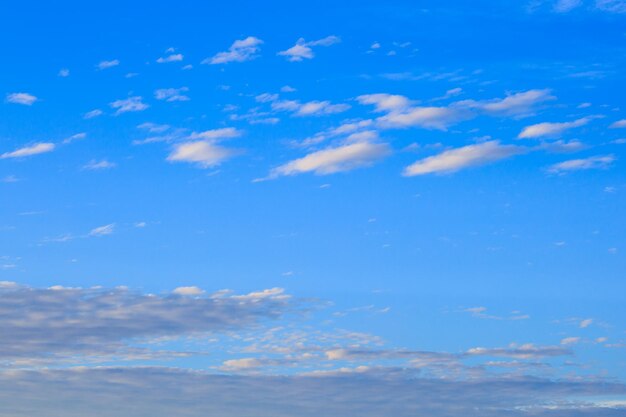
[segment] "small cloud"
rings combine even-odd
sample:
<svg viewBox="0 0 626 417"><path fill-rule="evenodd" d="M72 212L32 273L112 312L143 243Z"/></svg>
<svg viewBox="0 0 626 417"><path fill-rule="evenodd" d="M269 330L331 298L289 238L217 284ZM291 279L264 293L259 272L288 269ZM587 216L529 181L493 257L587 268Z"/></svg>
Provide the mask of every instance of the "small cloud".
<svg viewBox="0 0 626 417"><path fill-rule="evenodd" d="M407 167L404 171L404 176L412 176L429 174L434 173L451 173L466 168L483 165L528 152L526 148L510 145L502 145L497 141L490 141L479 144L471 145L458 148L447 150L439 154L422 159Z"/></svg>
<svg viewBox="0 0 626 417"><path fill-rule="evenodd" d="M347 171L370 165L388 155L391 151L389 147L386 143L375 143L364 141L325 149L311 153L299 159L294 160L272 170L268 178L271 179L281 176L288 176L311 172L320 175L326 175L344 171Z"/></svg>
<svg viewBox="0 0 626 417"><path fill-rule="evenodd" d="M596 0L596 8L603 11L614 13L626 13L626 0Z"/></svg>
<svg viewBox="0 0 626 417"><path fill-rule="evenodd" d="M165 101L170 102L184 101L188 101L191 99L182 93L186 92L190 90L186 87L182 87L180 88L175 88L157 89L154 94L156 99Z"/></svg>
<svg viewBox="0 0 626 417"><path fill-rule="evenodd" d="M235 155L237 151L216 144L212 141L204 140L199 140L175 145L174 149L167 158L168 161L177 162L183 162L194 163L203 168L207 168L216 166Z"/></svg>
<svg viewBox="0 0 626 417"><path fill-rule="evenodd" d="M69 144L75 141L82 140L86 138L87 136L87 134L83 132L72 135L61 142L64 144Z"/></svg>
<svg viewBox="0 0 626 417"><path fill-rule="evenodd" d="M593 319L584 319L579 323L579 327L582 328L586 328L593 324Z"/></svg>
<svg viewBox="0 0 626 417"><path fill-rule="evenodd" d="M562 345L570 345L577 344L580 342L581 338L579 337L568 337L563 339L562 339L560 343Z"/></svg>
<svg viewBox="0 0 626 417"><path fill-rule="evenodd" d="M112 108L117 109L115 114L117 115L128 112L135 112L142 111L148 108L150 106L142 102L142 96L135 96L125 99L117 100L109 104Z"/></svg>
<svg viewBox="0 0 626 417"><path fill-rule="evenodd" d="M103 113L103 111L99 109L95 109L93 110L88 112L83 115L83 118L86 119L91 119L102 115Z"/></svg>
<svg viewBox="0 0 626 417"><path fill-rule="evenodd" d="M147 225L147 223L142 221L141 222L137 222L132 225L136 228L145 228Z"/></svg>
<svg viewBox="0 0 626 417"><path fill-rule="evenodd" d="M61 77L67 77L71 74L70 73L69 69L65 68L64 68L60 70L59 69L58 76Z"/></svg>
<svg viewBox="0 0 626 417"><path fill-rule="evenodd" d="M87 170L101 170L110 169L116 167L116 164L112 162L105 160L95 161L97 160L91 160L91 161L82 167L82 169Z"/></svg>
<svg viewBox="0 0 626 417"><path fill-rule="evenodd" d="M114 67L119 65L120 61L116 59L112 60L106 60L102 61L97 64L97 69L102 70Z"/></svg>
<svg viewBox="0 0 626 417"><path fill-rule="evenodd" d="M284 85L286 86L281 87L280 91L283 92L288 93L297 91L296 89L288 85Z"/></svg>
<svg viewBox="0 0 626 417"><path fill-rule="evenodd" d="M559 13L565 13L570 11L582 5L582 0L558 0L554 6L554 10Z"/></svg>
<svg viewBox="0 0 626 417"><path fill-rule="evenodd" d="M370 47L370 49L376 50L374 49L379 49L381 48L381 44L378 42L374 42Z"/></svg>
<svg viewBox="0 0 626 417"><path fill-rule="evenodd" d="M555 136L559 135L565 131L574 128L583 126L589 123L593 119L589 117L584 117L571 122L553 123L546 122L532 125L525 127L518 136L518 138L535 138L547 136Z"/></svg>
<svg viewBox="0 0 626 417"><path fill-rule="evenodd" d="M34 155L51 152L55 149L55 143L38 143L32 145L17 149L13 151L4 153L0 155L0 159L17 158L21 158Z"/></svg>
<svg viewBox="0 0 626 417"><path fill-rule="evenodd" d="M298 62L307 59L311 59L315 56L312 47L317 46L329 46L340 42L340 38L336 36L332 35L316 41L307 42L302 38L299 39L294 46L286 50L278 52L278 55L287 57L287 60L291 62Z"/></svg>
<svg viewBox="0 0 626 417"><path fill-rule="evenodd" d="M115 229L115 224L113 223L111 224L110 224L94 228L89 232L88 236L93 237L99 237L113 234Z"/></svg>
<svg viewBox="0 0 626 417"><path fill-rule="evenodd" d="M137 128L141 129L146 130L151 133L162 133L170 129L170 126L165 124L161 125L149 122L145 122L137 126Z"/></svg>
<svg viewBox="0 0 626 417"><path fill-rule="evenodd" d="M11 93L6 95L6 101L10 103L19 104L30 106L35 103L39 99L37 97L28 93L20 92L18 93Z"/></svg>
<svg viewBox="0 0 626 417"><path fill-rule="evenodd" d="M5 183L15 183L20 181L20 180L17 176L13 175L9 175L0 179L0 182Z"/></svg>
<svg viewBox="0 0 626 417"><path fill-rule="evenodd" d="M178 287L171 292L174 294L184 296L194 296L203 294L205 291L200 288L196 286L186 286L182 287Z"/></svg>
<svg viewBox="0 0 626 417"><path fill-rule="evenodd" d="M609 128L613 129L620 128L626 128L626 119L622 119L615 122L610 125Z"/></svg>
<svg viewBox="0 0 626 417"><path fill-rule="evenodd" d="M257 53L260 49L260 45L264 42L256 37L251 36L241 40L235 41L231 46L228 51L221 52L210 58L203 60L201 64L209 64L213 65L218 64L223 64L231 62L243 62L252 60L257 57Z"/></svg>
<svg viewBox="0 0 626 417"><path fill-rule="evenodd" d="M577 159L561 162L553 165L548 168L548 172L556 174L563 174L568 172L595 169L608 169L616 159L614 155L604 155L602 156L594 156L582 159Z"/></svg>
<svg viewBox="0 0 626 417"><path fill-rule="evenodd" d="M167 63L178 62L183 61L184 57L182 54L178 53L179 54L171 54L167 56L163 57L159 57L156 61L156 62L161 64L163 63Z"/></svg>

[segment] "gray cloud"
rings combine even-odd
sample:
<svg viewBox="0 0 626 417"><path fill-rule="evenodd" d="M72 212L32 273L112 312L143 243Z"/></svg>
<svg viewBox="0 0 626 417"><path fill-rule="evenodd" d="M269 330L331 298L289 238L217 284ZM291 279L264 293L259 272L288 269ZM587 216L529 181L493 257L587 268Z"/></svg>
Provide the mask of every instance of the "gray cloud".
<svg viewBox="0 0 626 417"><path fill-rule="evenodd" d="M225 292L199 296L182 296L174 293L158 295L142 294L122 288L112 289L93 288L87 289L58 288L38 289L10 283L0 283L0 352L0 361L21 363L34 360L64 358L72 355L93 356L125 352L139 353L129 347L129 342L138 338L170 337L202 332L217 332L247 327L266 319L278 318L290 307L290 298L278 288L244 295L235 295Z"/></svg>
<svg viewBox="0 0 626 417"><path fill-rule="evenodd" d="M558 381L536 378L509 378L455 381L442 379L416 378L400 371L388 373L381 372L349 373L333 376L233 376L151 367L147 368L111 368L1 372L0 377L0 416L15 417L42 415L49 417L74 417L88 415L92 417L144 417L158 415L172 415L189 417L213 415L225 417L257 417L261 415L276 417L342 417L350 415L365 417L395 416L400 417L428 416L433 417L521 417L525 416L580 417L584 416L607 417L623 416L626 409L618 407L601 407L591 401L594 396L625 395L625 385L596 381L580 382Z"/></svg>

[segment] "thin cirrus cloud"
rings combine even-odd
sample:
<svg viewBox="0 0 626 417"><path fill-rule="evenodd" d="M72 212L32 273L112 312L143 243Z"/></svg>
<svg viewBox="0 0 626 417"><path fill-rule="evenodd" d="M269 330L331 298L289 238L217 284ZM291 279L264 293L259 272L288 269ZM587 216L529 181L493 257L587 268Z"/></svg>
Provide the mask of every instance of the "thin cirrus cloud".
<svg viewBox="0 0 626 417"><path fill-rule="evenodd" d="M314 100L312 101L302 103L297 100L278 100L274 99L271 104L272 111L284 111L291 112L295 117L318 116L334 114L345 112L350 109L350 105L343 103L333 103L327 100L321 101Z"/></svg>
<svg viewBox="0 0 626 417"><path fill-rule="evenodd" d="M570 11L576 8L581 6L584 2L581 0L559 0L555 3L554 8L554 10L559 13L569 12Z"/></svg>
<svg viewBox="0 0 626 417"><path fill-rule="evenodd" d="M110 103L110 107L116 110L115 115L117 115L128 112L137 112L145 110L150 106L147 104L143 103L141 96L133 96L128 98L124 99L117 100Z"/></svg>
<svg viewBox="0 0 626 417"><path fill-rule="evenodd" d="M339 37L332 35L315 41L306 42L303 38L298 39L295 45L286 50L278 52L278 56L285 56L289 62L299 62L305 59L312 59L315 55L312 48L318 46L328 47L341 41Z"/></svg>
<svg viewBox="0 0 626 417"><path fill-rule="evenodd" d="M228 51L220 52L212 57L202 61L202 64L209 64L213 65L218 64L224 64L232 62L243 62L252 60L256 58L260 49L260 45L264 43L262 40L252 36L246 38L241 40L236 40L230 47Z"/></svg>
<svg viewBox="0 0 626 417"><path fill-rule="evenodd" d="M518 136L518 138L537 138L547 136L557 136L570 129L587 125L592 119L591 117L585 117L569 122L555 123L545 122L532 125L525 127Z"/></svg>
<svg viewBox="0 0 626 417"><path fill-rule="evenodd" d="M103 115L104 113L102 110L98 109L94 109L84 114L83 117L85 119L90 119Z"/></svg>
<svg viewBox="0 0 626 417"><path fill-rule="evenodd" d="M23 105L30 106L35 103L39 99L37 97L31 94L23 92L19 92L17 93L11 93L6 95L6 101L10 103L19 104Z"/></svg>
<svg viewBox="0 0 626 417"><path fill-rule="evenodd" d="M101 170L105 170L115 168L117 165L114 163L107 160L92 160L86 164L81 169L94 171Z"/></svg>
<svg viewBox="0 0 626 417"><path fill-rule="evenodd" d="M613 155L601 155L599 156L592 156L587 158L575 159L554 164L547 168L548 172L555 174L564 174L570 172L587 170L598 169L609 169L613 163L617 158Z"/></svg>
<svg viewBox="0 0 626 417"><path fill-rule="evenodd" d="M490 141L483 143L465 146L444 151L439 154L425 158L414 163L406 168L403 174L406 176L414 176L437 173L452 173L467 168L483 165L505 159L510 157L528 152L527 148L511 145L503 145L498 141Z"/></svg>
<svg viewBox="0 0 626 417"><path fill-rule="evenodd" d="M13 151L7 152L0 155L0 159L21 158L51 152L55 149L55 144L48 142L44 142L42 143L38 143L17 149Z"/></svg>

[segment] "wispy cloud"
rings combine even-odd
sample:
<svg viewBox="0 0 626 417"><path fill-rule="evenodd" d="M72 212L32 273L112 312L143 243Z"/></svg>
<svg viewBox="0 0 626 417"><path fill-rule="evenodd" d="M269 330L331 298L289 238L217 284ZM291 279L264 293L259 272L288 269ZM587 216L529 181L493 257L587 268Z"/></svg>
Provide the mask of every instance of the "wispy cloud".
<svg viewBox="0 0 626 417"><path fill-rule="evenodd" d="M116 164L107 160L91 160L91 161L84 165L82 168L86 170L103 170L110 169L116 167Z"/></svg>
<svg viewBox="0 0 626 417"><path fill-rule="evenodd" d="M569 160L552 165L548 168L548 172L558 174L564 174L568 172L596 169L608 169L617 158L613 155L603 155L599 156L593 156L586 158Z"/></svg>
<svg viewBox="0 0 626 417"><path fill-rule="evenodd" d="M146 110L150 106L142 102L142 96L134 96L124 99L117 100L109 104L110 106L117 111L114 113L117 115L128 112L137 112Z"/></svg>
<svg viewBox="0 0 626 417"><path fill-rule="evenodd" d="M85 119L91 119L100 116L105 113L102 110L98 109L94 109L84 114L83 117Z"/></svg>
<svg viewBox="0 0 626 417"><path fill-rule="evenodd" d="M11 93L6 95L6 101L10 103L19 104L30 106L35 103L39 99L37 97L31 94L23 92L16 93Z"/></svg>
<svg viewBox="0 0 626 417"><path fill-rule="evenodd" d="M340 38L336 36L332 35L319 40L307 42L302 38L298 39L295 45L286 50L278 52L278 55L286 57L290 62L298 62L307 59L311 59L315 56L312 47L319 46L330 46L340 42Z"/></svg>
<svg viewBox="0 0 626 417"><path fill-rule="evenodd" d="M182 87L180 88L171 88L159 89L155 90L154 95L156 99L165 101L170 102L189 101L191 99L186 95L184 93L190 90L188 87Z"/></svg>
<svg viewBox="0 0 626 417"><path fill-rule="evenodd" d="M202 61L203 64L223 64L233 62L243 62L251 60L258 56L258 52L263 41L255 37L251 36L241 40L235 41L231 46L228 51L221 52L210 58L208 58Z"/></svg>
<svg viewBox="0 0 626 417"><path fill-rule="evenodd" d="M55 148L55 144L48 142L44 142L42 143L38 143L20 148L13 151L7 152L0 155L0 159L17 158L21 158L35 155L45 153L52 152Z"/></svg>
<svg viewBox="0 0 626 417"><path fill-rule="evenodd" d="M179 62L183 61L184 57L182 54L178 53L174 54L170 54L166 56L162 57L160 57L155 61L160 64L165 63Z"/></svg>
<svg viewBox="0 0 626 417"><path fill-rule="evenodd" d="M532 125L525 127L518 136L518 138L535 138L547 136L557 136L570 129L587 125L592 119L591 117L585 117L569 122L555 123L545 122Z"/></svg>
<svg viewBox="0 0 626 417"><path fill-rule="evenodd" d="M100 62L96 65L99 70L102 70L114 67L119 65L120 61L116 59L112 60L104 60Z"/></svg>
<svg viewBox="0 0 626 417"><path fill-rule="evenodd" d="M418 161L407 167L404 171L404 176L414 176L435 173L451 173L462 169L491 163L517 155L528 152L527 148L511 145L503 145L498 141L490 141L483 143L447 150L437 155L431 156Z"/></svg>

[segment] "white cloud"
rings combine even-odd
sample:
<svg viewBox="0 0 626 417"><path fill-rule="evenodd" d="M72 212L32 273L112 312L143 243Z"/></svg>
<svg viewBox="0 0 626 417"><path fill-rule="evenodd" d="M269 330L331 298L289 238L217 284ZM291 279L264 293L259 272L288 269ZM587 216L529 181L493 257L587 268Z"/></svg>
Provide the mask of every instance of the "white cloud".
<svg viewBox="0 0 626 417"><path fill-rule="evenodd" d="M18 93L11 93L6 95L6 101L10 103L20 104L30 106L35 103L39 99L37 97L28 93L20 92Z"/></svg>
<svg viewBox="0 0 626 417"><path fill-rule="evenodd" d="M238 137L242 135L242 131L231 127L226 128L213 129L199 132L194 132L188 137L193 140L199 139L208 140L215 140L220 139L233 138Z"/></svg>
<svg viewBox="0 0 626 417"><path fill-rule="evenodd" d="M88 236L95 237L97 237L109 235L113 234L115 229L115 224L113 223L94 228L89 232Z"/></svg>
<svg viewBox="0 0 626 417"><path fill-rule="evenodd" d="M376 161L386 156L390 153L390 149L388 145L384 143L358 142L329 148L311 153L301 158L294 160L276 168L271 171L269 178L275 178L281 176L295 175L308 172L312 172L318 175L323 175L350 170L370 165Z"/></svg>
<svg viewBox="0 0 626 417"><path fill-rule="evenodd" d="M626 13L626 0L596 0L596 7L601 10L614 13Z"/></svg>
<svg viewBox="0 0 626 417"><path fill-rule="evenodd" d="M527 152L526 148L510 145L502 145L497 141L490 141L484 143L466 146L445 151L436 155L422 159L407 167L404 171L404 176L412 176L436 173L451 173L465 168L483 165Z"/></svg>
<svg viewBox="0 0 626 417"><path fill-rule="evenodd" d="M205 291L200 288L196 286L187 286L183 287L178 287L173 290L173 294L184 296L195 296L203 294Z"/></svg>
<svg viewBox="0 0 626 417"><path fill-rule="evenodd" d="M61 142L64 144L69 144L75 141L77 141L85 139L87 136L88 135L84 132L80 132L82 133L78 133L66 138Z"/></svg>
<svg viewBox="0 0 626 417"><path fill-rule="evenodd" d="M0 159L16 158L20 158L39 154L51 152L56 148L54 143L45 142L43 143L39 143L17 149L13 151L4 153L0 155Z"/></svg>
<svg viewBox="0 0 626 417"><path fill-rule="evenodd" d="M86 170L101 170L110 169L116 167L116 164L112 162L105 160L101 160L99 161L95 160L91 160L91 161L84 165L82 168Z"/></svg>
<svg viewBox="0 0 626 417"><path fill-rule="evenodd" d="M561 13L568 12L582 5L582 0L558 0L554 6L554 10L557 12Z"/></svg>
<svg viewBox="0 0 626 417"><path fill-rule="evenodd" d="M518 136L518 138L536 138L546 136L557 136L567 130L585 125L589 123L591 119L590 117L584 117L571 122L554 123L546 122L536 124L525 127Z"/></svg>
<svg viewBox="0 0 626 417"><path fill-rule="evenodd" d="M582 159L578 159L570 160L555 164L548 168L548 172L559 174L562 174L573 171L596 169L608 169L617 158L613 155L603 155L601 156L594 156Z"/></svg>
<svg viewBox="0 0 626 417"><path fill-rule="evenodd" d="M536 346L532 344L525 344L520 346L512 345L506 348L484 348L480 347L469 349L465 354L472 356L482 356L505 357L521 359L552 357L570 355L573 353L567 349L557 346Z"/></svg>
<svg viewBox="0 0 626 417"><path fill-rule="evenodd" d="M117 109L115 114L117 115L128 112L135 112L142 111L148 108L150 106L142 102L142 96L133 96L126 99L121 99L115 101L109 104L112 108Z"/></svg>
<svg viewBox="0 0 626 417"><path fill-rule="evenodd" d="M551 90L548 89L536 90L537 89L508 95L504 98L500 99L482 100L467 100L454 103L458 106L479 110L489 115L496 116L525 116L533 113L537 105L557 99L551 95Z"/></svg>
<svg viewBox="0 0 626 417"><path fill-rule="evenodd" d="M582 328L586 328L593 324L593 319L584 319L579 323L579 327Z"/></svg>
<svg viewBox="0 0 626 417"><path fill-rule="evenodd" d="M103 113L103 111L99 109L95 109L93 110L88 112L83 115L83 118L86 119L91 119L102 115Z"/></svg>
<svg viewBox="0 0 626 417"><path fill-rule="evenodd" d="M63 68L58 72L58 76L61 77L67 77L71 74L70 73L69 69L65 68Z"/></svg>
<svg viewBox="0 0 626 417"><path fill-rule="evenodd" d="M316 100L303 103L296 100L279 100L272 102L271 106L273 111L285 111L292 112L294 116L300 117L311 116L317 116L333 114L345 112L351 108L350 105L342 103L338 104L334 104L329 101L318 101Z"/></svg>
<svg viewBox="0 0 626 417"><path fill-rule="evenodd" d="M151 133L162 133L170 129L170 126L165 124L162 125L149 122L145 122L137 126L137 128L146 130L150 132Z"/></svg>
<svg viewBox="0 0 626 417"><path fill-rule="evenodd" d="M374 105L377 112L386 112L403 110L408 108L414 103L405 96L388 94L383 93L363 95L356 98L360 104L369 105Z"/></svg>
<svg viewBox="0 0 626 417"><path fill-rule="evenodd" d="M164 100L168 102L187 101L191 99L183 93L184 93L190 90L186 87L182 87L180 88L171 88L159 89L155 90L154 95L156 99L160 100Z"/></svg>
<svg viewBox="0 0 626 417"><path fill-rule="evenodd" d="M119 65L120 63L120 61L116 59L112 60L105 60L98 63L97 68L101 70L111 68Z"/></svg>
<svg viewBox="0 0 626 417"><path fill-rule="evenodd" d="M251 60L257 57L257 53L260 49L260 45L264 42L256 37L251 36L241 40L235 41L231 46L228 51L221 52L210 58L208 58L202 61L203 64L223 64L231 62L243 62Z"/></svg>
<svg viewBox="0 0 626 417"><path fill-rule="evenodd" d="M278 55L287 57L288 60L292 62L297 62L306 59L311 59L315 56L312 47L317 46L329 46L340 42L340 38L336 36L332 35L316 41L307 42L302 38L298 39L294 46L286 50L278 52Z"/></svg>
<svg viewBox="0 0 626 417"><path fill-rule="evenodd" d="M579 343L581 339L580 337L569 337L565 338L560 341L561 345L571 345Z"/></svg>
<svg viewBox="0 0 626 417"><path fill-rule="evenodd" d="M622 119L613 123L608 127L613 129L617 128L626 128L626 119Z"/></svg>
<svg viewBox="0 0 626 417"><path fill-rule="evenodd" d="M175 145L173 150L167 158L168 161L177 162L183 162L194 163L204 168L207 168L218 165L224 161L235 155L237 151L216 144L212 141L204 140L189 142Z"/></svg>
<svg viewBox="0 0 626 417"><path fill-rule="evenodd" d="M178 53L179 54L171 54L167 56L163 57L159 57L156 61L158 63L167 63L178 62L183 61L184 57L182 54Z"/></svg>

